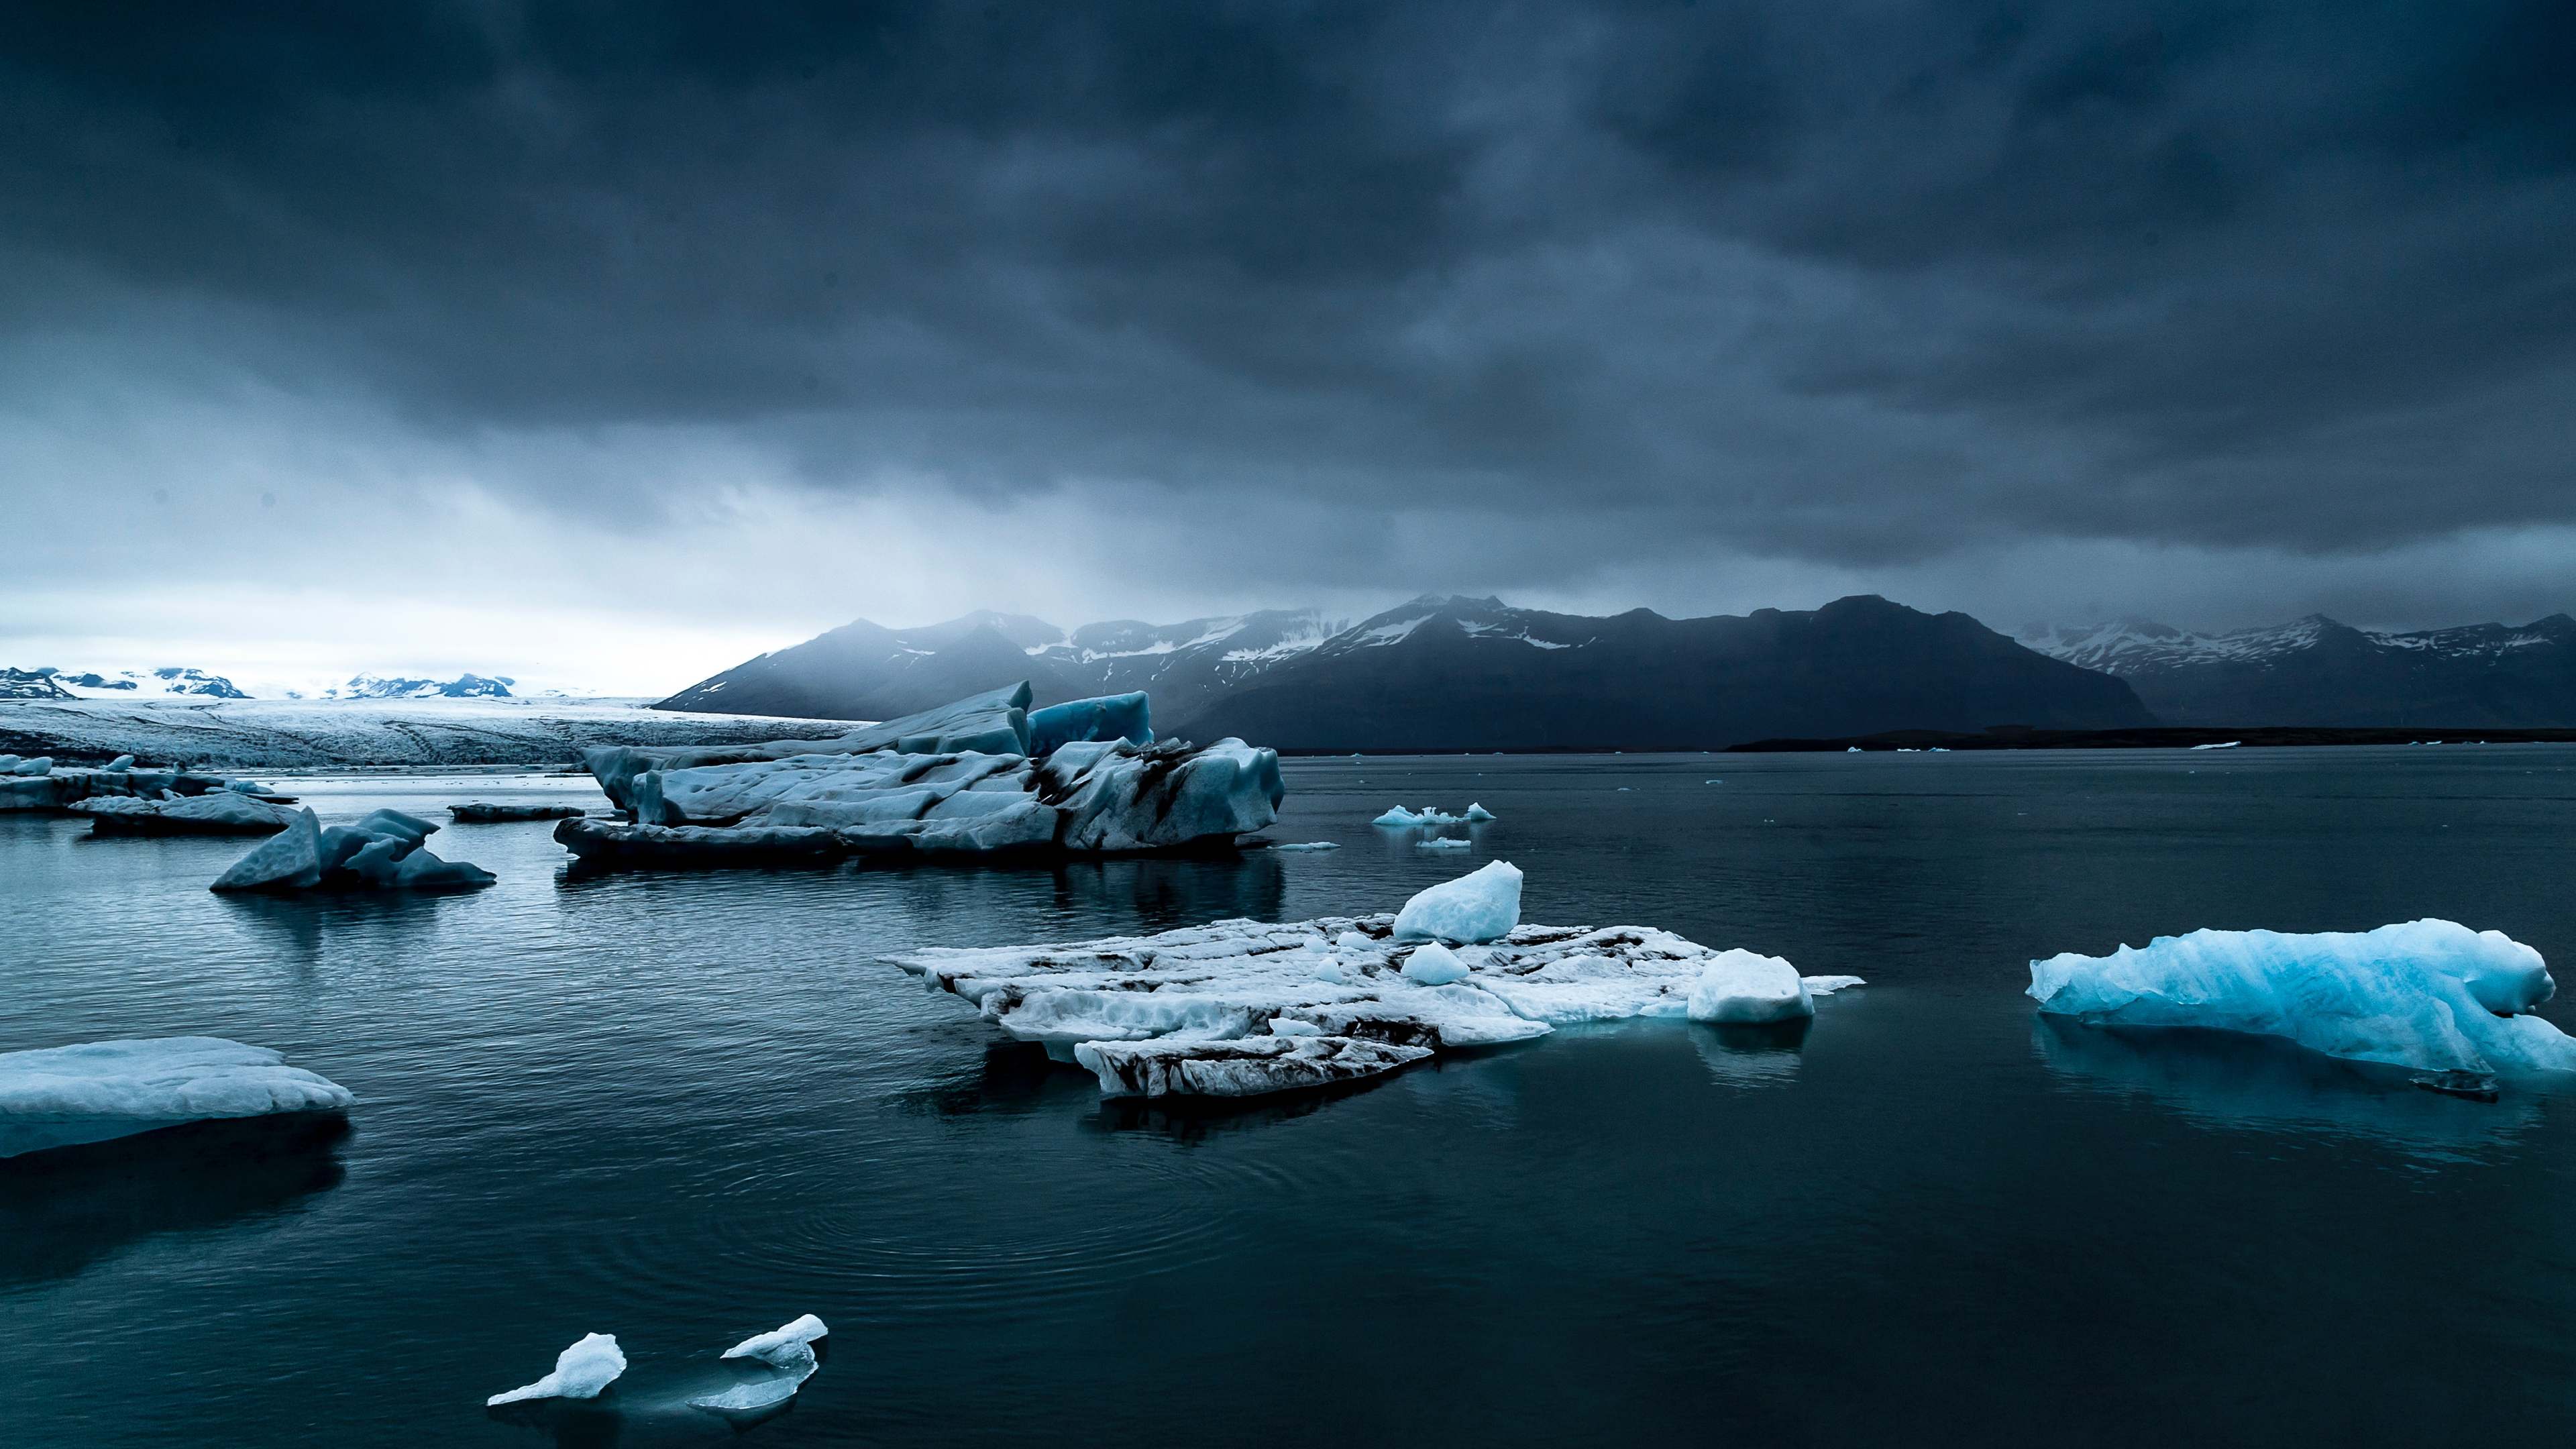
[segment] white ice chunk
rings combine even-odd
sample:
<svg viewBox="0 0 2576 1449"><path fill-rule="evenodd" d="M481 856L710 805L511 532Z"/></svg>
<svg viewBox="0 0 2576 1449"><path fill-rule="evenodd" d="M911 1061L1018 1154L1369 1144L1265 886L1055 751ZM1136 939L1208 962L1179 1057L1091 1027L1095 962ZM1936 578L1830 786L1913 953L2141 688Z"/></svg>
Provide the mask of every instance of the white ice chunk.
<svg viewBox="0 0 2576 1449"><path fill-rule="evenodd" d="M14 774L22 776L43 776L51 773L54 763L50 755L17 761L12 770Z"/></svg>
<svg viewBox="0 0 2576 1449"><path fill-rule="evenodd" d="M1768 1024L1813 1016L1815 1010L1807 988L1793 966L1785 960L1739 949L1726 951L1707 963L1691 989L1686 1012L1695 1021L1725 1024Z"/></svg>
<svg viewBox="0 0 2576 1449"><path fill-rule="evenodd" d="M1459 823L1465 818L1441 810L1436 807L1426 807L1419 811L1398 805L1390 808L1372 821L1373 825L1394 828L1427 828Z"/></svg>
<svg viewBox="0 0 2576 1449"><path fill-rule="evenodd" d="M1412 897L1395 918L1395 934L1398 939L1417 940L1433 939L1458 943L1480 943L1498 940L1512 931L1519 921L1522 872L1508 862L1496 860L1461 878L1426 889Z"/></svg>
<svg viewBox="0 0 2576 1449"><path fill-rule="evenodd" d="M1495 820L1496 816L1479 803L1471 802L1463 816L1464 820L1471 823L1480 823Z"/></svg>
<svg viewBox="0 0 2576 1449"><path fill-rule="evenodd" d="M807 1312L777 1329L747 1338L722 1354L725 1359L752 1358L775 1362L776 1356L792 1345L809 1345L815 1340L828 1335L828 1328L818 1316Z"/></svg>
<svg viewBox="0 0 2576 1449"><path fill-rule="evenodd" d="M1445 849L1471 849L1473 842L1464 839L1448 838L1432 838L1416 842L1416 848L1440 850Z"/></svg>
<svg viewBox="0 0 2576 1449"><path fill-rule="evenodd" d="M487 1398L487 1407L546 1398L587 1399L594 1398L624 1372L628 1364L613 1334L589 1333L559 1354L554 1370L533 1383Z"/></svg>
<svg viewBox="0 0 2576 1449"><path fill-rule="evenodd" d="M1401 972L1406 979L1425 986L1443 986L1465 979L1469 973L1468 967L1452 952L1437 942L1427 942L1415 949Z"/></svg>
<svg viewBox="0 0 2576 1449"><path fill-rule="evenodd" d="M747 1381L720 1392L689 1399L691 1406L727 1415L750 1415L773 1409L792 1398L817 1369L819 1360L808 1341L787 1342L761 1359L782 1372L773 1377Z"/></svg>
<svg viewBox="0 0 2576 1449"><path fill-rule="evenodd" d="M128 753L118 755L107 764L106 769L111 772L123 772L131 770L136 765L136 756Z"/></svg>
<svg viewBox="0 0 2576 1449"><path fill-rule="evenodd" d="M221 1038L175 1037L116 1040L0 1054L0 1158L49 1147L100 1141L192 1121L346 1109L354 1099L349 1090L308 1070L288 1066L278 1052Z"/></svg>
<svg viewBox="0 0 2576 1449"><path fill-rule="evenodd" d="M2096 958L2070 953L2032 963L2031 995L2043 1011L2101 1024L2147 1027L2194 1027L2284 1037L2326 1055L2443 1071L2576 1070L2576 1041L2529 1012L2555 992L2539 953L2497 931L2476 932L2450 921L2427 919L2356 933L2291 934L2266 931L2201 930Z"/></svg>
<svg viewBox="0 0 2576 1449"><path fill-rule="evenodd" d="M1810 996L1829 995L1841 990L1866 985L1865 979L1852 975L1812 975L1801 978Z"/></svg>
<svg viewBox="0 0 2576 1449"><path fill-rule="evenodd" d="M1277 851L1300 852L1309 852L1339 849L1339 842L1325 841L1316 842L1288 843L1275 844L1272 848Z"/></svg>

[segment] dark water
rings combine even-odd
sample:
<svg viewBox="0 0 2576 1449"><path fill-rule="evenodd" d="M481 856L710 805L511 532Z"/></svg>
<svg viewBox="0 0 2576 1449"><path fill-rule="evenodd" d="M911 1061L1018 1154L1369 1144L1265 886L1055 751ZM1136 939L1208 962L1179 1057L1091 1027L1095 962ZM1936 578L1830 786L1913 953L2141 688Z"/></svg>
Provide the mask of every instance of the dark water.
<svg viewBox="0 0 2576 1449"><path fill-rule="evenodd" d="M2565 868L2576 750L2522 748L1293 762L1283 840L1339 839L1339 852L1034 870L564 878L546 825L450 826L433 844L502 876L476 897L261 903L203 891L240 843L80 839L72 822L0 817L0 1050L125 1035L212 1033L280 1047L361 1094L346 1134L194 1131L0 1168L0 1444L719 1444L734 1431L676 1402L718 1385L717 1351L807 1310L833 1325L827 1362L788 1414L747 1431L764 1444L1455 1442L2483 1444L2564 1431L2576 1398L2576 1096L2520 1089L2493 1106L2436 1097L2283 1050L2047 1029L2020 995L2029 957L2200 927L2359 928L2432 914L2501 929L2576 964L2576 904ZM886 952L1381 908L1495 855L1527 871L1525 920L1652 924L1866 978L1789 1047L1669 1021L1590 1030L1416 1070L1352 1096L1209 1118L1119 1107L884 964ZM526 1427L486 1418L483 1397L534 1378L587 1330L617 1333L633 1363L605 1413ZM1462 808L1472 797L1499 813L1474 852L1420 853L1364 823L1394 801ZM501 795L489 783L301 782L327 817ZM580 800L575 781L507 788Z"/></svg>

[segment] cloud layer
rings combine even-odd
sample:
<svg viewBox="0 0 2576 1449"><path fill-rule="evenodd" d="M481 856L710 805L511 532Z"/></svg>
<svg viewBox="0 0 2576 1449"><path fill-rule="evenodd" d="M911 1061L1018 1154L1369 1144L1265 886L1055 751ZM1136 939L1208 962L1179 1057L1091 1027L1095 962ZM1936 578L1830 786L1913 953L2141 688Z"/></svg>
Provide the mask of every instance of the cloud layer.
<svg viewBox="0 0 2576 1449"><path fill-rule="evenodd" d="M2107 4L983 6L374 5L268 20L195 8L42 7L0 18L0 471L13 510L50 525L7 597L9 611L112 609L214 539L321 587L354 556L431 562L478 607L682 622L730 640L867 613L907 619L981 603L1082 616L1492 589L1539 601L1704 612L1867 589L2016 618L2112 607L2222 624L2323 607L2395 624L2546 612L2575 602L2576 96L2558 65L2576 39L2565 5ZM74 539L61 530L106 513L158 541Z"/></svg>

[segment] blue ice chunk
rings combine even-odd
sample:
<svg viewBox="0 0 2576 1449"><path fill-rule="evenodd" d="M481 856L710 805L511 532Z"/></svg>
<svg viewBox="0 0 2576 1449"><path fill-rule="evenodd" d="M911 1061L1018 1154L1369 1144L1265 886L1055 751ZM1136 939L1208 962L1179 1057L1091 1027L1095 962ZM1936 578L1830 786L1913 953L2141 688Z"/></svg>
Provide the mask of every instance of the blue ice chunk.
<svg viewBox="0 0 2576 1449"><path fill-rule="evenodd" d="M1143 746L1155 741L1149 718L1149 702L1146 692L1136 692L1070 701L1031 712L1027 717L1028 741L1026 753L1033 758L1046 756L1065 743L1124 740Z"/></svg>

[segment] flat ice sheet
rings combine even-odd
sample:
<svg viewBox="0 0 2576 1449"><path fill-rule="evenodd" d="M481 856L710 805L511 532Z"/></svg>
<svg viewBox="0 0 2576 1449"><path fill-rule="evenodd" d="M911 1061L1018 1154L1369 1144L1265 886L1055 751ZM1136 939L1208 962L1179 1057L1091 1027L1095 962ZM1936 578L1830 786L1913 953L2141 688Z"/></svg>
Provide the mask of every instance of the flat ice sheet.
<svg viewBox="0 0 2576 1449"><path fill-rule="evenodd" d="M286 1065L279 1052L212 1036L113 1040L0 1054L0 1156L100 1141L194 1121L345 1109L355 1099L347 1089L310 1071Z"/></svg>
<svg viewBox="0 0 2576 1449"><path fill-rule="evenodd" d="M1688 1016L1692 993L1712 965L1742 959L1655 928L1519 926L1490 944L1441 946L1396 938L1394 914L1276 923L1236 920L1149 935L1058 945L925 951L896 959L933 989L957 994L1014 1037L1046 1044L1092 1070L1108 1095L1241 1097L1372 1077L1442 1052L1531 1039L1569 1022ZM1446 956L1439 970L1407 972L1424 948Z"/></svg>

